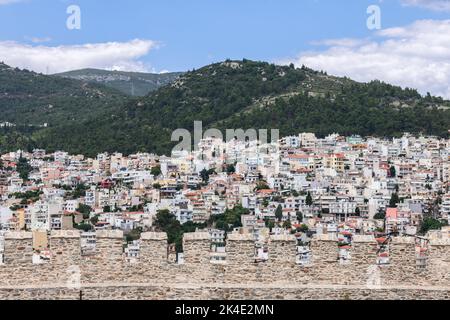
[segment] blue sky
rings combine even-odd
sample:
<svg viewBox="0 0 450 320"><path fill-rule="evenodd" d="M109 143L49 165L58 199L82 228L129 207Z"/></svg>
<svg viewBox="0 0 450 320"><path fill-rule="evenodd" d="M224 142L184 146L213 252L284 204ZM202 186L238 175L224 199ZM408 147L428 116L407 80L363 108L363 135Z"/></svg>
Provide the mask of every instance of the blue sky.
<svg viewBox="0 0 450 320"><path fill-rule="evenodd" d="M164 70L175 71L185 71L228 58L235 59L245 58L275 62L293 62L298 64L308 60L313 67L322 67L340 75L355 76L353 71L335 70L338 67L311 59L311 51L316 59L322 54L329 55L333 47L326 40L350 39L381 44L390 40L376 30L369 30L366 25L368 5L380 6L382 30L391 30L395 28L409 28L419 21L426 20L441 24L450 17L450 1L446 0L223 0L66 0L0 0L0 58L13 65L43 72L48 69L50 73L61 71L66 68L91 67L111 68L160 72ZM81 8L81 30L68 30L66 26L67 7L74 4ZM432 88L437 94L450 95L450 91L440 88ZM386 78L402 85L394 76ZM361 74L356 76L357 80L367 80ZM97 59L93 56L100 50L102 54ZM410 86L421 87L418 80ZM362 49L360 44L359 48L351 47L352 52ZM373 77L383 78L383 73L377 74ZM349 49L347 45L340 49ZM450 80L450 67L448 74Z"/></svg>

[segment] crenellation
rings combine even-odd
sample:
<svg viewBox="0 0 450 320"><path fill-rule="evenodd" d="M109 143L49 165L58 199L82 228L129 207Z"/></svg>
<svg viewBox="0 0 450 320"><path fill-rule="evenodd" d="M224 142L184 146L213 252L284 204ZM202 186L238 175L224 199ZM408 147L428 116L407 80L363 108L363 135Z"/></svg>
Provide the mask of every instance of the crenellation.
<svg viewBox="0 0 450 320"><path fill-rule="evenodd" d="M97 257L102 260L112 262L119 262L123 257L123 240L124 238L123 231L117 230L102 230L96 232L96 249Z"/></svg>
<svg viewBox="0 0 450 320"><path fill-rule="evenodd" d="M30 232L7 232L4 237L4 263L7 265L32 265L33 249L33 234Z"/></svg>
<svg viewBox="0 0 450 320"><path fill-rule="evenodd" d="M402 288L401 294L407 296L414 291L405 291L405 285L413 283L419 284L414 277L415 238L393 238L391 245L392 265L386 269L381 269L375 264L377 253L377 242L373 236L353 236L350 265L340 265L337 260L338 243L336 237L316 236L311 244L314 264L306 269L296 263L296 237L289 235L273 235L269 237L269 260L265 263L256 263L254 237L250 234L229 234L226 243L227 264L214 264L209 261L211 240L208 233L197 232L184 234L185 263L181 265L167 263L167 234L158 232L146 232L141 235L139 264L126 263L122 257L123 234L116 231L97 231L98 251L96 256L80 260L79 231L55 231L50 234L50 249L57 254L47 265L31 265L31 259L33 238L31 233L10 233L5 235L7 264L0 268L0 294L7 297L12 293L37 298L34 294L51 295L58 292L69 297L77 291L64 289L70 281L79 281L78 286L85 287L93 297L113 297L118 288L140 288L142 295L151 294L145 289L151 281L156 297L165 298L163 287L172 292L170 297L176 297L184 287L192 287L192 297L202 297L202 286L214 283L215 289L207 294L208 298L217 295L228 298L247 296L244 291L252 292L258 288L277 284L280 297L284 296L292 285L292 281L309 287L308 295L314 296L322 285L323 293L335 286L334 293L341 289L343 297L367 290L375 290L384 296L391 297ZM450 243L446 240L430 240L429 245L429 273L423 286L431 288L425 291L430 297L450 294L449 285L449 256ZM22 279L12 276L6 279L7 275L17 268L20 263ZM28 290L19 289L11 291L1 289L7 286L24 288L29 284L38 285ZM227 288L242 286L246 288L237 289L231 293ZM299 297L307 289L297 290L294 294ZM406 254L409 259L400 259ZM108 250L112 251L111 255L105 254ZM135 287L127 283L140 284Z"/></svg>
<svg viewBox="0 0 450 320"><path fill-rule="evenodd" d="M432 239L429 244L429 251L427 267L428 272L433 276L433 280L440 283L445 283L450 284L450 239Z"/></svg>
<svg viewBox="0 0 450 320"><path fill-rule="evenodd" d="M142 263L154 265L162 265L167 263L168 255L168 238L166 233L158 232L149 232L141 234L139 259Z"/></svg>
<svg viewBox="0 0 450 320"><path fill-rule="evenodd" d="M50 235L50 250L52 254L52 263L59 264L68 265L79 264L81 257L81 248L80 239L81 235L80 231L76 230L61 230L59 231L52 231Z"/></svg>
<svg viewBox="0 0 450 320"><path fill-rule="evenodd" d="M230 265L244 265L253 264L255 261L255 240L251 234L229 234L227 240L226 250L227 254L227 263Z"/></svg>
<svg viewBox="0 0 450 320"><path fill-rule="evenodd" d="M393 237L389 245L389 249L390 263L391 265L399 268L407 266L414 266L416 263L416 242L414 237Z"/></svg>
<svg viewBox="0 0 450 320"><path fill-rule="evenodd" d="M368 266L377 264L378 243L373 235L363 236L355 235L352 240L351 257L351 261L352 265L356 266L360 266L365 269Z"/></svg>
<svg viewBox="0 0 450 320"><path fill-rule="evenodd" d="M269 263L279 266L290 266L295 265L296 261L297 251L297 238L293 235L274 235L270 237L269 248Z"/></svg>
<svg viewBox="0 0 450 320"><path fill-rule="evenodd" d="M184 258L185 264L192 264L209 265L211 258L211 241L209 233L205 232L197 232L195 233L186 233L183 238Z"/></svg>
<svg viewBox="0 0 450 320"><path fill-rule="evenodd" d="M383 274L385 281L391 284L411 283L422 277L415 275L420 272L419 268L417 266L416 241L415 237L393 237L389 244L389 267Z"/></svg>
<svg viewBox="0 0 450 320"><path fill-rule="evenodd" d="M333 263L337 263L338 259L338 240L336 236L328 235L316 235L311 242L311 249L313 257L313 264Z"/></svg>

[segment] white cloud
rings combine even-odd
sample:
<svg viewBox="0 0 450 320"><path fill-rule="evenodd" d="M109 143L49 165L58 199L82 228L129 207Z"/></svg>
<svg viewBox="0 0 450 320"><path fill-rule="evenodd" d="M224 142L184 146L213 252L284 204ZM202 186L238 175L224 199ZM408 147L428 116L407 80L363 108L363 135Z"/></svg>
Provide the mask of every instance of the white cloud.
<svg viewBox="0 0 450 320"><path fill-rule="evenodd" d="M450 11L450 0L401 0L402 4L406 6L416 6L425 8L437 11Z"/></svg>
<svg viewBox="0 0 450 320"><path fill-rule="evenodd" d="M450 36L450 20L420 20L408 26L381 30L374 39L359 39L340 41L334 41L327 40L328 46L322 51L304 52L294 59L285 59L279 63L287 64L292 62L298 66L305 65L314 69L327 71L328 73L340 76L347 76L358 81L366 82L377 79L405 87L417 88L422 93L430 92L450 99Z"/></svg>
<svg viewBox="0 0 450 320"><path fill-rule="evenodd" d="M50 37L25 37L26 40L31 41L31 42L36 44L39 43L44 43L52 41L52 38Z"/></svg>
<svg viewBox="0 0 450 320"><path fill-rule="evenodd" d="M11 41L0 41L0 58L7 64L12 66L31 70L44 73L48 69L50 73L56 73L85 68L92 68L121 70L132 71L148 71L148 67L139 59L145 56L153 49L157 48L158 44L153 41L136 39L128 42L115 42L75 45L59 46L29 45Z"/></svg>
<svg viewBox="0 0 450 320"><path fill-rule="evenodd" d="M346 38L343 38L339 39L328 39L319 41L315 41L311 42L312 45L323 46L336 46L355 47L366 43L369 41L366 39L358 39Z"/></svg>

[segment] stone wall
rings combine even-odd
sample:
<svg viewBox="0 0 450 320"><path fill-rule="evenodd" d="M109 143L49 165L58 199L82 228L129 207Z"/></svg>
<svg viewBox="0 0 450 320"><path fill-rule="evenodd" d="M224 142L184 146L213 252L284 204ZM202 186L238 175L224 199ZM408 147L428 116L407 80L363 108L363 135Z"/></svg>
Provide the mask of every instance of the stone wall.
<svg viewBox="0 0 450 320"><path fill-rule="evenodd" d="M33 234L29 232L7 232L4 237L4 260L5 264L19 267L28 265L32 263L33 247Z"/></svg>
<svg viewBox="0 0 450 320"><path fill-rule="evenodd" d="M49 245L52 255L49 263L38 265L32 264L32 234L24 232L5 234L5 264L0 266L0 298L9 299L59 298L76 299L82 298L121 299L206 299L210 298L229 299L289 299L325 298L348 299L381 299L402 298L447 299L450 292L450 241L430 241L428 248L428 261L426 269L416 267L415 238L393 238L389 244L391 264L382 268L376 264L378 249L377 243L372 236L355 236L350 250L351 260L344 265L338 262L338 242L336 238L327 236L317 236L311 243L312 258L311 263L303 266L296 264L296 239L292 236L271 236L269 240L269 260L264 262L256 261L255 244L252 236L247 234L229 234L226 246L227 255L225 262L211 263L210 241L208 233L186 233L183 240L185 263L180 265L168 259L167 235L163 233L142 233L139 258L134 262L127 262L123 256L123 233L119 231L97 231L96 254L82 257L80 247L80 235L78 231L59 231L50 233Z"/></svg>
<svg viewBox="0 0 450 320"><path fill-rule="evenodd" d="M166 300L290 300L402 300L450 300L450 291L439 288L415 287L391 287L372 289L355 286L331 286L303 285L291 286L256 285L252 286L232 285L223 286L214 284L196 285L175 285L131 284L118 283L107 285L86 285L79 289L72 289L58 286L36 287L0 288L0 300L16 300L20 299L33 300Z"/></svg>
<svg viewBox="0 0 450 320"><path fill-rule="evenodd" d="M65 266L76 265L80 263L81 258L80 231L52 231L50 235L50 243L49 245L51 249L52 259L52 263Z"/></svg>
<svg viewBox="0 0 450 320"><path fill-rule="evenodd" d="M168 239L166 233L160 233L150 232L142 234L141 238L140 249L140 257L142 262L151 265L157 266L161 266L167 264L168 260L168 250L167 243Z"/></svg>

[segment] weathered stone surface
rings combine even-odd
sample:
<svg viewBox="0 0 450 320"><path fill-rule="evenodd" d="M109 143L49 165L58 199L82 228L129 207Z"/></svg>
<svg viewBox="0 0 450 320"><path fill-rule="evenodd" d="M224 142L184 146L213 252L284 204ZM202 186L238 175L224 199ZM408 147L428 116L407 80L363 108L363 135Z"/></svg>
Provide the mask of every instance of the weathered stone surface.
<svg viewBox="0 0 450 320"><path fill-rule="evenodd" d="M15 266L20 265L27 265L32 264L33 248L33 234L30 232L7 232L4 237L5 241L4 248L4 261L6 265L11 265Z"/></svg>
<svg viewBox="0 0 450 320"><path fill-rule="evenodd" d="M50 235L50 250L52 254L52 263L64 265L68 266L78 264L81 258L80 231L76 230L66 230L62 231L52 231Z"/></svg>
<svg viewBox="0 0 450 320"><path fill-rule="evenodd" d="M166 233L160 232L147 232L141 234L141 240L152 240L161 241L166 240L166 242L168 238Z"/></svg>
<svg viewBox="0 0 450 320"><path fill-rule="evenodd" d="M224 263L216 264L211 263L211 242L208 233L198 233L186 234L184 240L185 264L180 265L168 260L168 250L167 235L163 233L144 233L140 239L140 257L134 264L123 260L123 233L115 231L98 231L97 236L96 254L92 256L80 256L79 232L75 231L51 232L49 244L53 259L47 264L32 265L33 241L31 233L11 233L5 235L5 264L0 266L0 299L102 299L301 299L450 299L450 245L448 241L430 241L428 248L428 261L426 271L416 269L416 247L414 238L395 238L388 244L391 261L390 265L382 268L375 264L378 251L377 243L373 237L355 236L350 250L351 262L342 266L338 261L338 244L336 238L320 236L313 239L311 246L313 258L311 265L303 266L296 264L296 239L291 236L272 236L269 240L269 260L259 264L255 258L255 243L252 235L233 234L228 237L226 248L227 255Z"/></svg>

